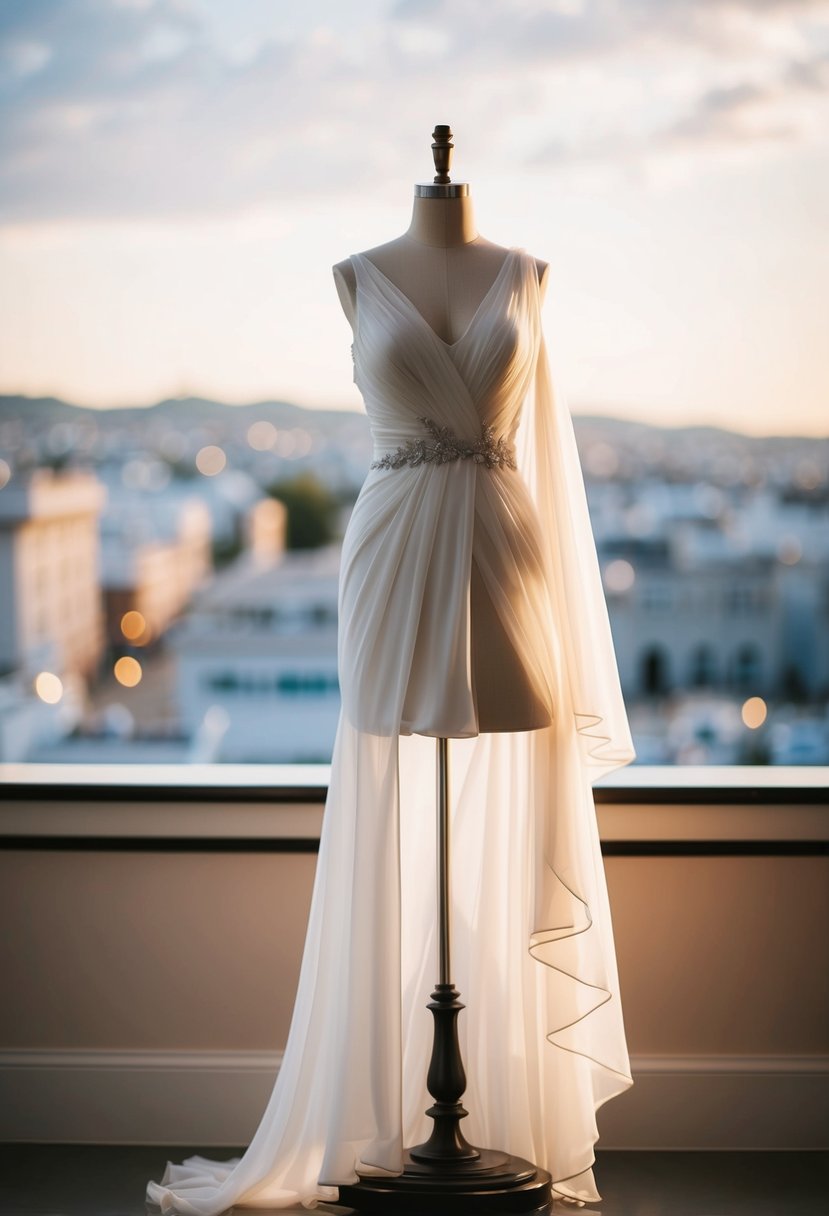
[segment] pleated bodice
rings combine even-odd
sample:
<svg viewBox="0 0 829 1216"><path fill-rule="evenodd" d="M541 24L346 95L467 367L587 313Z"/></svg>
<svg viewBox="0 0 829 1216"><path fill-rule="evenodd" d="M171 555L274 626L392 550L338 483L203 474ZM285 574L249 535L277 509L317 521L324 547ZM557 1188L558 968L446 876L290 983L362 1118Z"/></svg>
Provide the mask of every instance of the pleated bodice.
<svg viewBox="0 0 829 1216"><path fill-rule="evenodd" d="M400 289L364 254L351 255L358 287L353 373L364 400L374 442L372 467L355 506L344 541L341 571L341 680L347 712L356 726L383 734L397 731L463 737L484 731L533 729L550 723L555 707L556 637L549 629L550 603L544 572L538 515L515 460L515 440L539 347L538 284L534 258L512 247L463 335L451 344L441 339ZM405 621L394 649L388 648L386 620Z"/></svg>

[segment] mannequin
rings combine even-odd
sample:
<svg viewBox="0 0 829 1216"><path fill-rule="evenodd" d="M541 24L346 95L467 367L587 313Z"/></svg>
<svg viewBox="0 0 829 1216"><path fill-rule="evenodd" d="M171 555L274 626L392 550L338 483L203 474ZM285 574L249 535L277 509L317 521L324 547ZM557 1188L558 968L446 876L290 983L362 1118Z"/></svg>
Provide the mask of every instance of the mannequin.
<svg viewBox="0 0 829 1216"><path fill-rule="evenodd" d="M442 341L451 346L466 332L501 269L507 250L483 238L477 231L471 197L466 191L455 197L433 198L415 195L410 226L403 235L369 250L364 254L405 296ZM509 639L473 558L470 573L470 597L471 677L480 730L486 733L535 729L551 725L551 709L539 697ZM348 258L332 267L341 304L353 331L357 320L357 291L353 264ZM536 258L537 274L543 291L548 264Z"/></svg>
<svg viewBox="0 0 829 1216"><path fill-rule="evenodd" d="M258 1127L243 1157L223 1162L195 1156L166 1168L162 1181L148 1183L147 1198L182 1216L221 1216L233 1206L293 1210L325 1201L384 1216L548 1212L550 1191L582 1203L598 1199L592 1171L597 1108L631 1084L608 902L591 785L634 758L570 413L553 385L539 312L546 267L520 248L505 250L478 236L465 183L449 182L450 128L438 127L432 146L438 177L416 186L411 226L402 237L334 266L335 284L354 335L355 374L372 428L376 454L342 538L338 656L342 697L306 940L291 1027L278 1077ZM432 846L431 739L437 736L437 851ZM463 1017L450 966L450 873L455 976L468 1006ZM426 1016L422 1004L437 953L439 978ZM450 803L447 740L451 738L454 793ZM427 450L424 429L450 445ZM459 864L449 865L449 826ZM402 450L398 464L381 460Z"/></svg>
<svg viewBox="0 0 829 1216"><path fill-rule="evenodd" d="M522 1158L470 1145L459 1126L468 1113L460 1102L467 1082L458 1040L457 1017L463 1006L451 977L451 947L449 738L425 723L416 728L419 734L437 734L438 978L429 1008L434 1016L434 1036L428 1086L435 1103L427 1113L435 1122L428 1140L408 1150L402 1176L384 1183L364 1175L356 1185L340 1187L340 1200L361 1212L380 1214L444 1210L448 1201L459 1215L507 1210L549 1212L551 1175ZM409 303L442 343L453 348L466 335L497 282L510 252L478 235L467 185L462 183L443 196L415 192L411 223L406 233L363 254ZM542 700L501 619L472 553L470 557L469 604L469 649L471 692L476 705L478 732L518 732L550 727L553 705ZM351 258L333 266L335 285L356 340L359 328L357 279ZM438 181L448 183L451 132L438 126L433 147ZM548 265L536 259L536 271L540 287Z"/></svg>

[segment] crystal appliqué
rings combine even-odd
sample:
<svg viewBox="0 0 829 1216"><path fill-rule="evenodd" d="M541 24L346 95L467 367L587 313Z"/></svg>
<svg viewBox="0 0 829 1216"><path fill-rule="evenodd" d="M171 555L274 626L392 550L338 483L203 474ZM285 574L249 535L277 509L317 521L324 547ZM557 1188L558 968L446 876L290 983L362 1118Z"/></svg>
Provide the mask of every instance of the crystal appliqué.
<svg viewBox="0 0 829 1216"><path fill-rule="evenodd" d="M468 458L488 468L517 468L514 451L502 436L496 439L493 426L487 423L482 424L482 433L479 439L469 441L458 438L448 426L439 427L431 418L423 417L418 419L430 434L431 439L411 439L371 463L371 468L397 469L405 466L416 467L424 463L446 463Z"/></svg>

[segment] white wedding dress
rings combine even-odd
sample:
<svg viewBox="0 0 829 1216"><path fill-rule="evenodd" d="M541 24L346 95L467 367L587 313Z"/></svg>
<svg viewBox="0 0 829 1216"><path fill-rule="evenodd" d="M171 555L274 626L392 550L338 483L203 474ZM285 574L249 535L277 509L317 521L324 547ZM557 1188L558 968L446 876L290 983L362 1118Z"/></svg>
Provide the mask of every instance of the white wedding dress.
<svg viewBox="0 0 829 1216"><path fill-rule="evenodd" d="M467 1007L458 1022L469 1082L463 1131L472 1144L509 1151L550 1170L556 1194L587 1202L598 1199L592 1171L596 1108L631 1084L609 910L591 786L595 779L634 759L569 411L552 384L540 315L542 293L533 256L513 247L464 335L452 345L441 340L404 294L363 254L352 255L358 289L353 361L375 442L375 460L358 497L344 538L340 580L339 658L342 698L307 936L291 1029L272 1095L245 1155L223 1163L194 1155L147 1186L147 1198L166 1212L214 1216L231 1208L314 1207L363 1172L400 1173L403 1148L426 1139L431 1127L425 1081L433 1022L425 1006L437 975L435 931L435 735L451 735L453 978ZM478 733L469 644L470 563L473 556L510 640L554 716L550 727L515 733Z"/></svg>

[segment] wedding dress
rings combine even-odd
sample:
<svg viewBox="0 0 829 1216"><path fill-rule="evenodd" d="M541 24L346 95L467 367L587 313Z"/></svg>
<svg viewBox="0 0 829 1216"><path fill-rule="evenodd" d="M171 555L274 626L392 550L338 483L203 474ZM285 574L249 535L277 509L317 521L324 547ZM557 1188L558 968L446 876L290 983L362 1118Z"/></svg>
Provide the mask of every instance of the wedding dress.
<svg viewBox="0 0 829 1216"><path fill-rule="evenodd" d="M551 1171L555 1194L587 1202L598 1199L592 1171L596 1108L631 1084L606 887L592 795L593 780L634 759L569 411L553 386L541 322L542 293L533 256L512 247L472 321L456 343L443 342L405 295L363 254L352 255L357 287L353 374L365 402L376 449L344 537L340 573L339 664L342 697L307 935L292 1024L278 1077L257 1131L243 1157L221 1162L198 1156L168 1166L160 1183L149 1182L146 1197L167 1212L212 1216L231 1208L315 1207L362 1173L399 1174L404 1147L425 1140L431 1128L425 1079L433 1021L425 1006L435 978L435 740L427 736L451 735L453 979L467 1007L458 1024L469 1081L463 1132L472 1143L521 1156ZM469 655L469 588L472 557L515 650L553 716L550 726L519 732L479 733Z"/></svg>

